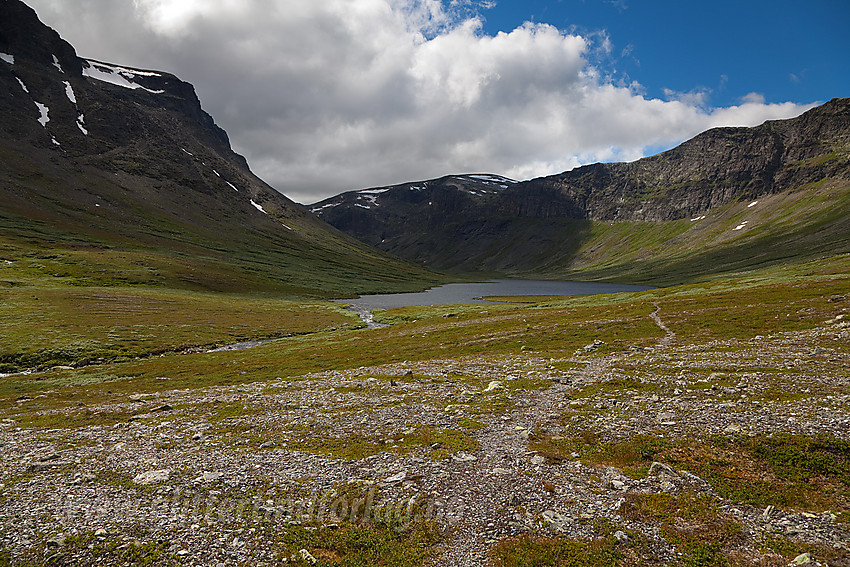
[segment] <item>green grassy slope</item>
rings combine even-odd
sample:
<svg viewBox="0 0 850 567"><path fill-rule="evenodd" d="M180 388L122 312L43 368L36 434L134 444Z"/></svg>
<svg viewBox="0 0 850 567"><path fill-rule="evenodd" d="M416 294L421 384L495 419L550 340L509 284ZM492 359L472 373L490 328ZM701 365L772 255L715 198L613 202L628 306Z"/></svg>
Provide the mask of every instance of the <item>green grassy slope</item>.
<svg viewBox="0 0 850 567"><path fill-rule="evenodd" d="M428 265L453 266L460 272L473 265L481 274L506 274L517 277L549 279L599 279L655 285L671 285L727 273L791 262L801 262L850 252L850 181L825 179L799 188L759 198L755 206L750 199L717 207L696 218L665 221L596 221L584 219L554 218L541 219L525 217L455 224L442 231L425 234L417 245ZM403 242L406 251L416 250L415 244ZM456 236L447 241L447 233Z"/></svg>
<svg viewBox="0 0 850 567"><path fill-rule="evenodd" d="M569 259L569 267L552 263L539 272L548 276L556 275L596 279L609 279L639 283L648 282L658 285L666 285L761 267L806 261L850 252L850 182L823 180L817 184L760 198L754 206L751 201L734 203L712 210L699 220L688 219L662 222L625 222L615 223L593 222L575 256Z"/></svg>
<svg viewBox="0 0 850 567"><path fill-rule="evenodd" d="M223 202L205 199L214 205L204 210L178 205L185 194L175 196L174 203L146 199L144 191L136 194L106 173L87 168L69 175L36 165L20 155L15 171L2 174L16 179L6 185L5 201L0 210L0 361L0 373L31 368L115 360L254 339L311 332L359 324L337 304L315 303L315 298L349 296L358 292L420 289L441 280L439 276L376 251L326 226L307 214L286 216L284 229L280 219L249 209L247 215Z"/></svg>
<svg viewBox="0 0 850 567"><path fill-rule="evenodd" d="M72 285L153 285L162 287L227 291L272 291L291 296L338 296L362 292L420 288L439 280L438 276L367 247L299 210L267 215L241 202L249 199L236 192L203 193L171 181L64 163L38 150L20 151L0 142L0 159L8 165L0 175L0 192L4 200L0 212L0 256L29 270L36 269L30 259L37 258L44 276L59 278Z"/></svg>
<svg viewBox="0 0 850 567"><path fill-rule="evenodd" d="M71 45L38 20L37 14L19 1L0 2L0 39L4 53L15 54L0 65L0 87L8 96L0 97L0 256L26 272L38 271L43 277L69 285L146 285L164 288L235 292L270 292L289 297L318 297L427 287L442 277L379 252L329 227L255 176L244 159L232 150L227 136L204 111L192 85L164 72L124 72L146 88L127 89L88 76L93 64L78 57ZM6 269L0 285L11 286L20 283ZM49 120L39 120L36 104L49 107ZM100 63L100 73L115 73L119 68Z"/></svg>

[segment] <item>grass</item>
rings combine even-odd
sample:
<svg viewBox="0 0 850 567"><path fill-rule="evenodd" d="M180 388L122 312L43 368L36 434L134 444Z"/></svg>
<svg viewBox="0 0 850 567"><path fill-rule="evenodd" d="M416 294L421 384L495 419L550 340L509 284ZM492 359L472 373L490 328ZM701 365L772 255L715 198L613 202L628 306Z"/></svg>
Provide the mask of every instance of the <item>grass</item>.
<svg viewBox="0 0 850 567"><path fill-rule="evenodd" d="M812 329L839 313L842 305L829 299L847 292L850 256L840 256L832 260L747 274L737 278L642 292L594 297L578 297L549 304L478 306L447 319L431 308L393 310L408 321L368 332L322 331L324 324L351 323L332 306L301 307L296 304L270 302L268 314L256 316L274 327L276 318L304 313L302 330L312 327L316 332L281 339L272 344L245 351L156 357L70 370L59 370L31 376L11 376L0 381L0 407L22 395L54 390L83 401L90 399L102 400L126 393L151 393L165 389L190 388L287 379L315 372L410 361L477 356L494 357L523 353L527 356L566 359L598 339L606 343L605 352L590 355L614 354L654 345L664 334L648 317L657 303L668 326L676 330L677 339L697 345L717 340L745 339L787 331ZM230 306L219 320L198 317L184 330L175 323L165 323L166 339L150 339L173 344L184 333L206 333L209 326L225 331L258 304L253 301L192 295L192 299L211 302L207 313L213 314L213 307ZM648 388L633 381L619 384L622 388ZM12 320L14 328L27 327L28 322ZM148 320L148 332L161 325ZM185 313L193 303L182 303ZM84 327L81 312L77 328Z"/></svg>
<svg viewBox="0 0 850 567"><path fill-rule="evenodd" d="M574 454L588 464L600 466L611 466L621 469L624 473L637 478L643 477L657 454L671 443L667 440L651 435L641 434L628 439L603 442L598 433L591 429L583 428L557 436L547 435L538 431L533 437L530 448L544 456L551 462L557 463L572 459Z"/></svg>
<svg viewBox="0 0 850 567"><path fill-rule="evenodd" d="M68 535L61 547L51 547L44 541L39 542L20 557L16 557L13 564L11 554L0 553L0 566L41 567L57 567L63 565L132 565L142 567L152 566L175 567L183 564L181 558L169 550L170 542L166 539L159 539L145 542L127 541L113 535L97 535L93 532L88 531L77 534Z"/></svg>
<svg viewBox="0 0 850 567"><path fill-rule="evenodd" d="M400 256L449 270L479 270L482 274L547 279L603 280L654 285L670 285L700 281L717 274L733 274L744 270L799 263L850 252L850 186L845 179L826 178L775 194L759 196L757 207L748 207L752 201L743 200L711 208L701 220L679 219L664 221L603 221L567 219L561 217L472 220L446 223L417 235L416 240L390 239L381 245ZM815 160L801 167L819 166L821 162ZM745 229L734 230L746 220ZM659 195L644 195L652 200ZM643 205L653 208L651 201Z"/></svg>
<svg viewBox="0 0 850 567"><path fill-rule="evenodd" d="M347 460L356 460L377 454L384 450L384 446L375 439L370 436L359 434L354 434L342 437L329 436L325 435L308 434L300 438L292 439L286 443L289 449L334 457Z"/></svg>
<svg viewBox="0 0 850 567"><path fill-rule="evenodd" d="M706 219L695 223L687 220L653 223L594 223L568 266L550 266L545 270L549 277L613 280L654 285L667 285L702 279L711 274L728 274L747 269L777 267L850 252L848 221L850 214L850 185L839 180L821 183L820 187L805 187L759 199L759 205L751 210L746 202L728 204L708 212ZM732 231L743 219L749 222L745 230Z"/></svg>
<svg viewBox="0 0 850 567"><path fill-rule="evenodd" d="M716 501L710 496L685 492L677 495L665 494L625 494L625 501L621 507L621 514L628 519L659 525L663 536L671 543L675 545L682 555L679 563L685 567L709 567L729 564L728 555L731 546L741 535L741 526L720 513Z"/></svg>
<svg viewBox="0 0 850 567"><path fill-rule="evenodd" d="M778 555L785 559L779 565L788 565L790 561L802 554L809 553L812 557L832 560L833 559L841 559L840 551L823 546L803 543L791 540L785 537L777 535L770 535L765 537L760 547L761 551Z"/></svg>
<svg viewBox="0 0 850 567"><path fill-rule="evenodd" d="M588 541L534 536L521 536L501 541L491 552L493 562L496 567L606 567L620 565L624 557L622 551L617 549L616 542L613 538L602 538Z"/></svg>
<svg viewBox="0 0 850 567"><path fill-rule="evenodd" d="M27 368L63 365L84 365L239 342L243 340L290 336L324 330L359 327L359 322L335 303L316 303L250 296L124 287L114 288L17 288L0 292L0 317L6 322L0 329L0 372L10 372Z"/></svg>
<svg viewBox="0 0 850 567"><path fill-rule="evenodd" d="M336 528L307 529L299 527L278 528L274 526L265 527L264 534L280 560L286 559L289 565L337 565L343 567L371 567L376 565L404 567L421 565L434 554L434 546L442 540L442 533L434 523L418 521L404 527L391 519L364 525L343 524ZM318 561L314 562L302 558L301 550L306 550Z"/></svg>
<svg viewBox="0 0 850 567"><path fill-rule="evenodd" d="M207 155L205 167L182 155L173 141L147 155L122 156L146 164L129 166L116 154L126 154L128 148L115 148L101 165L94 159L70 168L11 144L0 144L0 158L10 165L0 218L0 286L18 287L36 278L41 284L90 287L138 286L232 293L270 293L289 298L348 296L358 293L418 290L451 279L386 255L320 223L316 218L283 201L248 172L213 154ZM272 194L265 203L271 214L262 215L247 204L247 195L234 192L218 177L210 174L212 166L235 181ZM116 167L126 172L118 175Z"/></svg>
<svg viewBox="0 0 850 567"><path fill-rule="evenodd" d="M462 451L471 452L479 448L478 442L466 432L448 428L437 429L432 427L418 427L414 433L399 440L403 449L410 449L416 447L432 447L431 460L438 460L447 458L452 454Z"/></svg>
<svg viewBox="0 0 850 567"><path fill-rule="evenodd" d="M847 441L830 437L813 437L785 434L779 434L771 437L757 436L750 438L718 438L710 445L692 450L671 454L667 460L678 467L691 470L712 484L718 493L731 500L759 507L773 505L781 508L814 511L832 510L842 512L850 511L850 446Z"/></svg>

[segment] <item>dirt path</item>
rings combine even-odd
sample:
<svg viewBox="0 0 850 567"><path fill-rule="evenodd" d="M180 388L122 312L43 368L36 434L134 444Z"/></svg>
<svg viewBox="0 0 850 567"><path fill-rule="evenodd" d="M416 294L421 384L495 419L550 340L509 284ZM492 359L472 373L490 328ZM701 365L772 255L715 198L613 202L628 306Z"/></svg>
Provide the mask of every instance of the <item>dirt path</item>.
<svg viewBox="0 0 850 567"><path fill-rule="evenodd" d="M659 340L658 347L664 349L669 348L672 344L676 337L676 334L665 325L659 315L661 308L659 304L655 302L652 302L656 309L650 316L659 328L665 332L665 336Z"/></svg>

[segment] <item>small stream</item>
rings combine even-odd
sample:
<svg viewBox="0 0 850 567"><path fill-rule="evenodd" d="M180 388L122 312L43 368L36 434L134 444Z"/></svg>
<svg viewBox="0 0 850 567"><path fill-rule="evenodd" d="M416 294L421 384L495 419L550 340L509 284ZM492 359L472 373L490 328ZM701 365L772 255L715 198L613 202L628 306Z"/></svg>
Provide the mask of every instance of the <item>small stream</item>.
<svg viewBox="0 0 850 567"><path fill-rule="evenodd" d="M252 340L235 343L207 350L204 352L209 353L244 350L260 346L278 339L266 339L264 340Z"/></svg>
<svg viewBox="0 0 850 567"><path fill-rule="evenodd" d="M356 313L365 324L367 329L374 329L386 327L390 325L375 322L370 308L366 307L352 305L348 309Z"/></svg>

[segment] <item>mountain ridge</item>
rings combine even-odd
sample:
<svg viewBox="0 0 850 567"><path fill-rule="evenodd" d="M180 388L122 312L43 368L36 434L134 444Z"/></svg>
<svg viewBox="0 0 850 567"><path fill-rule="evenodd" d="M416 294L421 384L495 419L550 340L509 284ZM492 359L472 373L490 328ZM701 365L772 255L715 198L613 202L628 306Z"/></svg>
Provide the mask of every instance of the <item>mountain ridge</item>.
<svg viewBox="0 0 850 567"><path fill-rule="evenodd" d="M695 232L686 225L712 216L720 218L723 210L736 204L791 193L801 188L816 196L826 181L845 186L850 178L850 99L835 99L792 119L768 122L753 128L714 128L668 151L630 163L596 163L551 176L510 184L502 190L470 199L443 178L380 188L370 209L354 207L359 191L348 192L311 205L311 209L331 224L376 247L432 268L460 272L495 272L542 277L620 277L610 270L618 262L592 253L599 245L598 237L616 224L635 223L635 231L658 233L650 244L657 247L619 263L628 277L631 260L646 261L649 256L659 266L653 274L642 274L643 281L665 282L660 225L670 225L664 231ZM426 187L437 199L419 199L419 208L397 207L396 203L411 200L403 195L412 186ZM848 249L845 226L838 220L835 249L839 253ZM738 247L726 238L713 238L705 245ZM693 265L681 277L696 277L701 270ZM611 240L603 246L608 256L617 243ZM697 243L688 244L690 255L700 254ZM846 190L842 190L833 204L846 202ZM665 249L671 257L678 251Z"/></svg>

